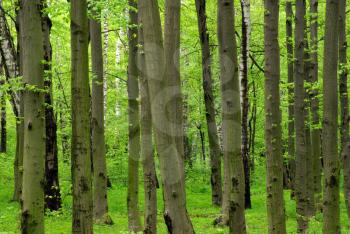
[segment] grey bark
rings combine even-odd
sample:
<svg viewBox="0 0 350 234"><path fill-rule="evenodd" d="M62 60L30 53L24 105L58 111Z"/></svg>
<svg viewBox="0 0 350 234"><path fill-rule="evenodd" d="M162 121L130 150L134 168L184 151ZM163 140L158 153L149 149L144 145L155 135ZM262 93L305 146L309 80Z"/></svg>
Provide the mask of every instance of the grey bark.
<svg viewBox="0 0 350 234"><path fill-rule="evenodd" d="M71 82L72 108L72 146L71 151L73 195L73 213L72 234L82 233L87 234L93 233L93 207L91 174L91 142L90 107L91 104L89 94L88 56L88 29L87 6L86 0L71 0L71 65L72 69Z"/></svg>
<svg viewBox="0 0 350 234"><path fill-rule="evenodd" d="M265 62L265 138L267 165L267 212L269 228L268 229L269 234L286 234L286 229L283 192L283 165L282 142L282 131L281 127L282 115L280 107L280 51L278 39L279 7L279 1L269 0L265 0L265 26L264 30L265 54L266 61Z"/></svg>
<svg viewBox="0 0 350 234"><path fill-rule="evenodd" d="M138 77L137 60L138 41L137 36L137 30L136 26L138 22L137 7L137 3L133 0L129 0L129 20L128 37L129 49L128 72L128 80L127 84L128 88L128 95L129 137L129 146L128 150L129 154L128 169L128 194L127 198L128 212L128 223L129 231L134 232L142 231L142 228L138 204L139 182L139 172L140 150L140 130L139 97Z"/></svg>
<svg viewBox="0 0 350 234"><path fill-rule="evenodd" d="M43 37L41 23L41 5L40 0L23 0L21 14L21 39L23 54L23 80L25 88L23 94L24 116L24 140L23 163L23 177L22 210L21 232L26 234L37 233L39 234L44 233L44 190L43 186L45 167L45 120L44 115L45 111L44 104L44 73L42 61L43 57Z"/></svg>
<svg viewBox="0 0 350 234"><path fill-rule="evenodd" d="M234 2L231 0L218 0L218 36L219 46L220 68L222 103L222 115L223 121L222 125L223 139L224 167L224 186L223 209L223 220L228 216L230 231L231 234L239 234L246 233L245 214L244 215L245 205L244 198L245 184L243 162L241 148L241 136L242 132L241 123L241 110L238 69L237 46L234 28L235 23L234 14Z"/></svg>
<svg viewBox="0 0 350 234"><path fill-rule="evenodd" d="M326 0L326 7L325 32L324 51L324 55L323 80L323 112L324 114L323 119L322 144L324 163L324 190L323 211L324 215L323 226L323 232L329 234L336 234L341 232L340 227L339 189L339 173L340 167L339 163L338 142L338 75L338 43L339 1L331 0Z"/></svg>

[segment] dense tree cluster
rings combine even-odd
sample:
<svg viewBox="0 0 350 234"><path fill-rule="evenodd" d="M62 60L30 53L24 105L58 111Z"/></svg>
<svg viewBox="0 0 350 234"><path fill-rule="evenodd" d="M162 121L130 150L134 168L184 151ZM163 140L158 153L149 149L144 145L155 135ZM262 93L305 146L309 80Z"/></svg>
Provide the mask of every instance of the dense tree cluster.
<svg viewBox="0 0 350 234"><path fill-rule="evenodd" d="M207 194L216 212L209 225L232 234L258 233L250 223L248 212L266 201L266 209L260 214L266 218L266 231L271 234L311 233L312 222L321 216L322 228L318 226L317 233L340 233L345 228L341 219L345 210L350 217L350 151L347 48L349 12L347 0L303 0L287 1L264 0L264 4L243 0L129 0L115 1L89 0L20 0L4 2L0 2L0 152L7 156L6 161L13 159L13 201L20 203L21 215L20 233L37 234L45 233L45 220L49 214L66 213L68 206L72 233L93 233L97 225L109 225L112 229L120 223L111 214L114 198L108 191L110 187L127 188L125 203L129 232L188 234L195 233L197 224L188 204L188 192L202 177L211 192ZM288 203L293 203L294 231L288 225L290 218L287 209ZM264 194L253 194L252 186L264 186ZM189 182L189 175L199 168L198 178ZM264 196L259 205L254 203L254 196ZM344 194L345 208L341 208L341 194ZM8 147L8 141L17 143Z"/></svg>

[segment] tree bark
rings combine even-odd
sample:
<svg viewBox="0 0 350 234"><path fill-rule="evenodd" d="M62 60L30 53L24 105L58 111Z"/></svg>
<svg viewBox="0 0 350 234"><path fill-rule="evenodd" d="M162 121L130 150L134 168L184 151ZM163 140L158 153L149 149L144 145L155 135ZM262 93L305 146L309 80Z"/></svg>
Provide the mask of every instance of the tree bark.
<svg viewBox="0 0 350 234"><path fill-rule="evenodd" d="M145 76L148 81L153 125L155 131L157 151L159 155L161 173L164 192L164 201L165 205L164 214L164 219L169 233L179 234L184 233L189 234L194 233L193 228L186 209L186 205L185 186L182 179L183 165L180 158L184 153L178 152L175 138L172 133L172 129L171 122L167 119L166 106L166 101L170 99L170 94L166 88L167 83L165 75L165 63L160 16L157 0L139 0L139 13L141 16L143 28L145 60L147 74Z"/></svg>
<svg viewBox="0 0 350 234"><path fill-rule="evenodd" d="M57 127L55 115L53 107L52 79L51 71L52 53L52 49L50 40L50 36L52 23L48 15L44 15L42 12L41 18L43 37L43 51L44 49L43 59L45 60L44 67L45 75L46 75L44 83L47 91L45 95L45 110L46 144L45 177L45 184L44 188L45 196L45 208L52 210L59 210L61 207L61 200L59 180L58 171L58 158L57 135ZM46 3L42 0L42 8L46 7Z"/></svg>
<svg viewBox="0 0 350 234"><path fill-rule="evenodd" d="M87 6L86 0L71 0L71 61L72 73L71 82L72 104L72 150L71 154L72 160L73 205L73 216L72 233L76 234L80 233L84 233L88 234L93 233L92 221L93 217L92 186L91 179L91 152L90 109L89 84L88 65L88 29Z"/></svg>
<svg viewBox="0 0 350 234"><path fill-rule="evenodd" d="M92 135L92 151L93 169L93 189L94 187L93 198L94 210L93 210L95 222L105 224L112 224L113 222L108 213L107 186L107 176L105 144L104 101L104 71L103 60L102 37L100 17L100 14L94 13L95 18L90 20L91 55L93 76L92 81Z"/></svg>
<svg viewBox="0 0 350 234"><path fill-rule="evenodd" d="M287 1L285 6L286 16L286 35L287 57L288 63L287 67L288 73L288 179L289 179L288 183L288 187L290 187L292 191L292 197L294 196L295 188L295 138L294 133L295 135L294 118L294 91L293 87L294 79L294 67L293 69L294 64L293 59L294 61L293 48L293 9L291 1Z"/></svg>
<svg viewBox="0 0 350 234"><path fill-rule="evenodd" d="M222 204L222 190L221 167L221 152L218 134L217 129L217 125L215 115L215 102L213 92L213 86L211 66L212 64L212 58L210 52L209 34L207 28L206 4L206 0L195 0L198 22L198 27L202 53L202 73L204 97L206 112L206 117L208 136L209 140L210 154L211 180L212 200L212 204L219 206Z"/></svg>
<svg viewBox="0 0 350 234"><path fill-rule="evenodd" d="M248 125L249 111L249 99L248 74L249 56L250 32L250 0L240 0L242 12L242 38L241 49L242 53L241 64L241 90L242 99L241 97L242 105L242 154L244 167L245 177L245 209L251 209L252 207L251 201L250 180L250 166L249 143Z"/></svg>
<svg viewBox="0 0 350 234"><path fill-rule="evenodd" d="M310 93L311 97L311 113L312 117L311 140L313 161L314 175L314 183L315 203L315 207L317 210L321 210L321 199L322 195L321 178L322 171L321 158L321 130L320 126L319 105L319 101L318 94L319 96L318 81L318 0L311 0L310 5L310 42L311 56L310 79L312 88Z"/></svg>
<svg viewBox="0 0 350 234"><path fill-rule="evenodd" d="M24 142L23 163L23 171L22 222L21 229L22 233L44 233L44 191L43 187L45 167L45 134L44 103L44 72L42 63L43 49L43 37L41 25L41 5L40 0L23 0L22 4L21 23L21 38L23 54L23 81L25 85L25 89L23 94L24 108Z"/></svg>
<svg viewBox="0 0 350 234"><path fill-rule="evenodd" d="M244 198L245 184L243 162L241 148L241 136L242 132L241 123L241 109L238 71L237 48L234 27L235 20L234 17L234 4L232 0L218 0L218 35L219 47L220 69L222 100L222 115L223 121L222 125L223 137L223 148L225 169L223 206L224 218L229 215L229 225L231 234L237 233L238 234L246 233L245 217L244 210L245 209Z"/></svg>
<svg viewBox="0 0 350 234"><path fill-rule="evenodd" d="M279 85L280 81L280 51L278 39L279 7L279 1L267 0L265 3L265 32L264 36L265 46L265 116L265 137L267 165L267 195L268 221L269 225L268 232L271 234L282 234L286 233L286 229L283 194L283 165L282 142L282 133L281 124L282 114L280 108L280 89Z"/></svg>
<svg viewBox="0 0 350 234"><path fill-rule="evenodd" d="M305 95L304 93L305 110L304 108L305 120L305 130L306 152L306 156L305 160L306 166L306 180L307 198L306 202L307 206L307 216L312 217L315 213L314 181L314 167L313 163L314 163L312 151L311 127L310 111L311 103L311 92L310 88L311 76L311 63L310 52L307 36L305 39L304 63L305 78L305 82L306 84L304 88Z"/></svg>
<svg viewBox="0 0 350 234"><path fill-rule="evenodd" d="M0 100L1 104L1 119L0 123L1 127L1 133L0 148L0 152L2 153L6 153L7 151L7 131L6 124L7 120L6 115L6 95L4 91L1 94ZM0 62L0 74L2 74L2 65Z"/></svg>
<svg viewBox="0 0 350 234"><path fill-rule="evenodd" d="M129 127L129 146L128 177L128 195L127 199L128 211L128 226L130 232L138 232L142 230L142 228L138 205L139 181L139 174L140 148L140 127L139 104L138 98L139 98L138 76L137 61L137 51L138 47L137 30L135 26L138 22L137 7L137 3L133 0L129 0L129 24L128 35L129 49L128 72L128 105Z"/></svg>
<svg viewBox="0 0 350 234"><path fill-rule="evenodd" d="M183 184L185 184L185 176L184 153L184 136L183 113L183 100L181 88L180 69L180 14L181 0L165 0L165 12L164 35L165 72L165 81L167 86L166 88L168 93L167 108L168 118L170 122L178 153L181 172L180 176Z"/></svg>
<svg viewBox="0 0 350 234"><path fill-rule="evenodd" d="M339 1L331 0L326 0L326 7L325 32L324 51L324 55L323 86L323 93L324 97L323 110L323 139L322 144L324 163L324 209L323 232L333 234L340 233L340 219L339 196L339 169L340 171L338 148L338 94L338 76L337 72L338 64L338 41Z"/></svg>
<svg viewBox="0 0 350 234"><path fill-rule="evenodd" d="M141 129L141 157L143 164L144 188L145 207L144 216L144 234L157 234L157 179L155 165L152 136L152 119L150 99L149 90L147 81L146 77L145 56L143 49L144 44L143 35L143 28L140 26L138 35L139 37L139 42L138 61L140 73L139 74L139 78L141 102L141 117L140 121ZM139 20L141 23L140 14L139 16Z"/></svg>
<svg viewBox="0 0 350 234"><path fill-rule="evenodd" d="M305 0L297 0L296 3L295 30L295 63L294 84L295 102L294 106L296 141L296 152L295 150L296 158L295 192L297 205L297 220L298 224L297 231L299 233L306 233L308 228L307 213L308 209L307 204L307 196L308 198L307 189L307 147L305 125L305 94L304 81L306 76L305 73L304 59L306 22L305 18L306 10L306 4Z"/></svg>
<svg viewBox="0 0 350 234"><path fill-rule="evenodd" d="M347 62L347 51L346 28L346 0L340 0L339 3L339 61L340 78L339 83L340 102L341 112L341 127L340 131L341 135L341 157L343 158L344 180L344 194L347 210L348 216L350 219L350 147L349 124L349 119L350 121L349 112L348 84L347 80L348 76L348 70L346 66Z"/></svg>

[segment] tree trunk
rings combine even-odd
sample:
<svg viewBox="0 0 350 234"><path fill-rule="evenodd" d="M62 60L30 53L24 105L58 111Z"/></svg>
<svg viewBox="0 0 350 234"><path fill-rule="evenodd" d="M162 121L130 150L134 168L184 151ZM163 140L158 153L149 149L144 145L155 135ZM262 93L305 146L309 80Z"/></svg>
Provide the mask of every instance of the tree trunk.
<svg viewBox="0 0 350 234"><path fill-rule="evenodd" d="M145 209L144 214L144 234L157 234L157 178L156 174L154 154L153 150L152 131L152 119L150 99L148 84L145 76L146 72L145 61L145 56L143 50L144 43L143 36L143 28L140 26L138 36L139 34L139 45L141 46L138 53L138 62L140 71L139 75L140 79L139 82L140 86L141 102L141 117L140 121L141 129L141 156L143 164L144 186ZM139 21L141 21L140 16L139 17Z"/></svg>
<svg viewBox="0 0 350 234"><path fill-rule="evenodd" d="M295 60L294 83L295 102L294 106L296 141L296 152L295 150L296 158L295 192L297 205L297 220L298 224L297 233L306 233L308 225L307 216L308 207L307 206L307 196L308 198L307 189L307 147L305 125L305 92L304 83L305 77L304 55L306 22L305 18L306 10L306 5L305 0L297 0L296 3L295 30Z"/></svg>
<svg viewBox="0 0 350 234"><path fill-rule="evenodd" d="M212 60L210 52L209 35L207 28L206 4L206 0L195 0L198 22L199 38L200 38L202 54L202 73L204 97L205 103L207 128L209 141L210 153L211 181L212 199L212 204L219 206L222 204L222 190L221 167L221 152L215 116L215 102L213 93L212 80L212 73L211 68Z"/></svg>
<svg viewBox="0 0 350 234"><path fill-rule="evenodd" d="M241 60L242 64L241 71L242 77L241 81L242 97L242 152L245 176L245 208L250 209L252 208L251 200L250 181L250 166L249 143L248 127L249 109L249 99L248 76L248 67L250 36L250 0L240 0L241 4L242 12L242 56Z"/></svg>
<svg viewBox="0 0 350 234"><path fill-rule="evenodd" d="M286 229L283 194L283 165L282 142L282 133L281 124L282 114L280 108L280 89L279 85L280 81L280 51L278 39L279 7L279 1L267 0L265 3L265 32L264 36L265 46L265 116L265 137L267 165L267 200L269 231L270 234L282 234L286 233Z"/></svg>
<svg viewBox="0 0 350 234"><path fill-rule="evenodd" d="M0 99L1 105L1 119L0 123L1 127L1 133L0 148L0 152L2 153L6 153L7 151L7 135L6 120L7 122L6 115L6 95L4 91L3 92L2 90ZM0 61L0 73L2 76L2 65Z"/></svg>
<svg viewBox="0 0 350 234"><path fill-rule="evenodd" d="M310 42L311 56L310 79L312 88L310 93L311 95L311 111L312 119L311 140L313 161L314 175L314 183L315 203L315 207L317 210L321 210L321 199L322 195L321 178L322 171L321 158L321 131L320 126L319 105L319 101L318 94L319 96L318 83L318 0L311 0L310 5Z"/></svg>
<svg viewBox="0 0 350 234"><path fill-rule="evenodd" d="M86 0L71 0L71 62L72 72L71 83L72 105L72 150L71 154L72 160L73 205L73 216L72 233L76 234L81 233L89 234L93 232L93 209L92 194L91 171L91 150L90 111L89 83L88 66L88 29L87 6Z"/></svg>
<svg viewBox="0 0 350 234"><path fill-rule="evenodd" d="M105 145L104 101L104 76L102 40L101 26L101 22L99 21L100 15L96 13L94 15L97 19L90 19L90 26L91 49L92 71L93 75L92 82L92 136L92 145L93 175L93 185L94 193L93 191L94 216L95 222L105 224L112 224L113 222L108 213L107 186L107 174L105 152Z"/></svg>
<svg viewBox="0 0 350 234"><path fill-rule="evenodd" d="M346 66L347 62L347 56L346 58L347 51L346 28L346 0L339 0L339 8L340 9L339 16L339 58L340 82L339 87L340 96L341 116L341 155L343 159L344 177L344 194L348 215L350 219L350 147L349 124L349 111L348 86L347 81L348 75L348 71Z"/></svg>
<svg viewBox="0 0 350 234"><path fill-rule="evenodd" d="M288 186L292 191L292 197L294 197L295 187L295 138L294 133L295 135L294 120L294 92L293 88L294 76L294 70L293 66L294 64L293 59L294 61L293 52L293 10L291 1L287 1L285 9L286 13L286 40L287 52L288 68L287 66L288 72L288 181Z"/></svg>
<svg viewBox="0 0 350 234"><path fill-rule="evenodd" d="M181 90L180 69L180 14L181 0L165 0L165 12L164 35L165 72L166 92L168 92L167 108L168 118L170 122L178 153L181 172L180 176L183 184L185 184L185 176L184 153L184 143L183 106L183 99Z"/></svg>
<svg viewBox="0 0 350 234"><path fill-rule="evenodd" d="M138 204L139 169L140 151L140 127L139 104L138 100L139 96L138 78L137 57L138 42L137 39L137 27L134 26L138 23L137 7L137 3L133 0L129 0L129 26L128 33L129 49L128 72L128 105L129 127L129 146L128 153L129 151L128 172L128 195L127 199L128 213L128 226L130 232L138 232L142 230L142 228Z"/></svg>
<svg viewBox="0 0 350 234"><path fill-rule="evenodd" d="M326 7L325 32L324 51L324 55L323 87L324 100L323 113L323 139L322 144L324 163L324 209L323 232L333 234L340 233L340 220L339 197L339 172L340 168L339 164L338 143L337 141L338 137L338 82L337 80L338 76L337 72L338 64L338 41L339 1L331 0L326 0Z"/></svg>
<svg viewBox="0 0 350 234"><path fill-rule="evenodd" d="M304 111L305 117L305 132L306 152L306 156L305 160L306 166L306 177L307 199L306 201L307 205L307 213L308 217L312 217L315 213L314 187L314 168L313 163L314 163L312 151L311 130L310 112L311 102L311 91L309 85L305 85L304 92L304 97L305 107ZM304 64L305 78L305 83L310 85L311 79L311 62L309 48L308 44L308 40L309 39L305 38Z"/></svg>
<svg viewBox="0 0 350 234"><path fill-rule="evenodd" d="M58 158L57 135L57 127L56 120L53 108L52 78L51 71L52 53L52 49L50 40L50 36L52 23L48 15L42 15L46 13L42 13L41 20L42 24L43 40L44 48L44 57L43 57L45 61L44 66L45 75L46 75L44 84L47 91L45 95L45 113L46 135L46 149L45 172L45 184L44 188L45 196L45 207L50 210L59 210L61 207L61 199L59 182L58 169ZM42 0L43 7L46 7L46 3Z"/></svg>
<svg viewBox="0 0 350 234"><path fill-rule="evenodd" d="M251 110L251 114L249 122L249 147L251 158L251 163L250 161L251 166L251 170L254 170L255 164L255 143L256 131L257 111L257 105L256 86L255 81L252 82L253 91L252 89L253 95L253 97Z"/></svg>
<svg viewBox="0 0 350 234"><path fill-rule="evenodd" d="M164 201L165 205L164 214L164 219L169 233L179 234L184 233L189 234L194 233L193 228L186 209L185 186L182 179L183 171L183 165L180 159L184 152L178 152L175 138L172 133L172 129L171 122L167 119L166 106L166 101L170 99L170 94L166 88L167 83L164 71L165 67L165 63L161 25L159 10L157 0L139 0L139 13L141 16L144 33L144 47L146 70L146 80L148 81L151 107L153 126L155 131L157 151L159 155L161 173L164 192ZM176 113L168 113L173 116Z"/></svg>
<svg viewBox="0 0 350 234"><path fill-rule="evenodd" d="M25 89L23 94L24 102L24 139L23 170L22 223L21 227L23 233L44 233L44 189L42 185L44 180L45 164L45 130L44 107L44 72L42 63L43 55L43 37L41 25L41 5L40 0L23 0L22 4L21 23L21 38L23 54L23 81L25 85Z"/></svg>
<svg viewBox="0 0 350 234"><path fill-rule="evenodd" d="M246 233L245 216L244 211L245 207L244 200L244 196L245 186L243 162L241 148L241 136L242 132L241 123L241 114L240 95L238 71L237 48L234 27L235 20L234 17L234 4L232 0L218 0L218 35L220 63L221 90L222 94L222 112L223 124L222 122L224 163L228 165L224 167L225 171L223 211L225 217L229 216L229 225L231 234L239 234Z"/></svg>

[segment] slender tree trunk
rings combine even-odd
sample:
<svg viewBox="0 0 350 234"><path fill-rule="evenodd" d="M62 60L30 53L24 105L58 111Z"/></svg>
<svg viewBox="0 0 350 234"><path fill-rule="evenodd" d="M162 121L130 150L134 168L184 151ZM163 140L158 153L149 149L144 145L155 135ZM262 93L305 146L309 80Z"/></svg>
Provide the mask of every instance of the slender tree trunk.
<svg viewBox="0 0 350 234"><path fill-rule="evenodd" d="M103 41L103 67L104 71L103 76L103 82L104 108L104 113L106 113L107 113L107 101L108 81L107 77L108 65L108 61L109 41L109 32L108 15L106 14L103 19L104 19L103 24L103 36L104 34ZM106 114L104 116L104 118L106 118Z"/></svg>
<svg viewBox="0 0 350 234"><path fill-rule="evenodd" d="M181 172L181 179L183 184L185 184L185 176L184 153L184 135L183 112L183 99L181 90L180 67L180 14L181 0L165 0L165 12L164 35L165 72L166 92L169 92L169 97L167 111L169 113L168 117L170 122L178 153Z"/></svg>
<svg viewBox="0 0 350 234"><path fill-rule="evenodd" d="M44 66L45 75L46 75L44 84L47 91L45 95L45 107L46 141L46 149L45 172L45 184L44 188L45 196L45 207L50 210L59 210L61 207L61 199L59 182L58 169L58 158L57 135L57 127L56 120L53 108L52 78L51 71L52 53L52 49L50 40L50 36L52 23L48 15L43 15L46 13L42 13L41 20L42 24L43 40L43 48L44 52L43 57L45 61ZM45 1L41 0L42 4L42 7L46 7Z"/></svg>
<svg viewBox="0 0 350 234"><path fill-rule="evenodd" d="M234 27L235 22L234 15L234 4L232 0L218 0L218 33L220 64L221 88L222 95L223 141L224 163L228 165L225 169L224 193L228 194L224 199L230 198L226 204L228 207L223 206L223 211L229 213L229 225L231 234L239 234L246 233L245 216L244 211L245 207L244 200L244 196L245 186L243 162L241 148L241 135L242 131L241 124L241 114L240 95L238 69L237 52L237 48ZM224 217L228 214L225 212Z"/></svg>
<svg viewBox="0 0 350 234"><path fill-rule="evenodd" d="M242 66L241 71L242 77L241 81L242 97L242 154L244 167L245 177L245 208L250 209L252 208L251 200L250 181L250 166L249 143L248 125L249 111L249 99L248 76L248 67L250 37L250 0L240 0L241 4L242 12L242 48L241 46L242 54L242 60L241 58Z"/></svg>
<svg viewBox="0 0 350 234"><path fill-rule="evenodd" d="M72 73L71 82L72 104L72 150L71 154L72 158L73 205L73 216L72 233L76 234L81 233L89 234L93 232L93 209L92 194L91 171L91 150L90 111L89 85L88 64L88 29L87 6L86 0L71 0L71 59Z"/></svg>
<svg viewBox="0 0 350 234"><path fill-rule="evenodd" d="M201 151L203 164L205 164L206 158L205 142L205 137L204 133L202 129L202 125L200 123L197 127L201 143Z"/></svg>
<svg viewBox="0 0 350 234"><path fill-rule="evenodd" d="M308 224L307 217L307 213L308 209L307 204L308 191L307 184L307 147L305 125L305 94L304 81L306 76L304 62L305 37L306 22L305 18L306 10L306 4L305 0L297 0L296 3L295 30L295 65L294 82L295 102L294 106L296 141L296 164L295 187L297 207L297 220L298 224L297 233L307 233Z"/></svg>
<svg viewBox="0 0 350 234"><path fill-rule="evenodd" d="M349 119L350 121L349 112L348 84L347 80L348 76L348 70L346 66L347 62L347 51L346 28L346 0L339 0L339 10L340 8L339 17L339 60L340 80L339 89L340 95L341 117L341 155L343 159L344 177L344 194L348 215L350 218L350 147L349 124Z"/></svg>
<svg viewBox="0 0 350 234"><path fill-rule="evenodd" d="M0 148L0 152L2 153L6 153L7 151L7 134L6 121L7 123L6 114L6 95L4 91L1 94L0 100L1 104L1 124L0 122L1 128L1 133ZM0 71L1 69L0 75L2 72L2 67L0 63Z"/></svg>
<svg viewBox="0 0 350 234"><path fill-rule="evenodd" d="M306 36L305 41L304 62L305 80L306 84L304 90L304 97L305 107L304 111L305 117L305 126L306 156L305 160L306 166L306 178L307 198L306 202L308 211L307 212L308 217L312 217L315 213L314 187L314 168L313 163L314 163L312 151L311 130L310 112L311 102L311 91L309 87L311 80L311 62L307 36Z"/></svg>
<svg viewBox="0 0 350 234"><path fill-rule="evenodd" d="M287 66L288 74L288 180L289 178L288 184L292 191L292 197L294 196L295 186L295 138L294 133L295 135L294 120L294 91L293 87L294 77L294 70L293 66L294 64L293 59L294 61L293 52L293 10L291 1L287 1L285 6L286 16L286 40L287 52L288 68Z"/></svg>
<svg viewBox="0 0 350 234"><path fill-rule="evenodd" d="M24 102L24 143L23 166L22 226L21 224L22 233L44 233L44 189L42 185L44 180L45 164L45 130L44 107L44 74L42 62L43 48L43 37L41 23L40 0L23 0L22 4L21 37L23 53L23 81L26 87L23 94Z"/></svg>
<svg viewBox="0 0 350 234"><path fill-rule="evenodd" d="M94 213L94 218L97 223L108 224L114 223L108 213L107 186L107 174L105 152L105 143L104 104L104 85L103 76L104 72L103 61L103 56L102 41L100 16L99 14L95 14L96 19L90 19L90 26L91 49L92 71L93 75L92 90L92 145L93 175L93 184L94 191L93 195Z"/></svg>
<svg viewBox="0 0 350 234"><path fill-rule="evenodd" d="M129 151L128 174L128 195L127 199L128 211L128 226L130 232L138 232L142 230L142 228L138 204L139 169L140 153L140 127L139 104L138 70L136 62L137 62L137 51L138 47L137 30L135 26L138 22L137 7L137 3L133 0L129 0L129 27L128 32L129 50L128 73L128 101L129 131Z"/></svg>
<svg viewBox="0 0 350 234"><path fill-rule="evenodd" d="M206 114L207 128L209 141L210 153L211 177L212 204L220 206L222 203L222 190L221 167L221 152L215 116L215 106L212 83L212 73L211 68L212 60L210 52L209 35L207 28L206 4L206 0L195 0L198 22L199 38L200 38L202 54L202 71L204 98L205 102Z"/></svg>
<svg viewBox="0 0 350 234"><path fill-rule="evenodd" d="M325 32L324 51L324 55L323 87L324 102L323 111L323 139L322 144L324 163L324 208L323 233L332 234L340 233L340 221L339 198L339 172L340 168L339 161L338 146L337 142L338 136L338 82L337 80L338 76L337 72L338 64L338 41L339 1L331 0L326 0L326 7Z"/></svg>
<svg viewBox="0 0 350 234"><path fill-rule="evenodd" d="M144 47L146 70L146 78L149 86L149 90L151 107L153 126L155 131L157 151L159 155L160 163L160 168L164 192L164 201L165 205L164 214L164 219L169 233L179 234L184 233L189 234L194 233L193 228L186 209L186 205L185 186L182 179L183 165L180 158L184 153L178 152L176 142L172 132L171 122L167 119L166 106L166 100L170 100L170 95L166 88L166 78L164 73L165 63L161 25L159 10L157 0L139 0L139 13L141 16L144 33ZM171 115L175 113L168 113Z"/></svg>
<svg viewBox="0 0 350 234"><path fill-rule="evenodd" d="M140 26L138 36L139 34L139 45L141 46L138 53L138 59L140 72L139 75L140 92L141 96L141 117L140 121L141 129L141 156L143 164L144 186L145 209L144 214L144 234L157 234L157 180L153 147L152 134L152 119L150 99L149 90L147 80L145 76L146 72L145 61L145 55L143 49L144 44L143 35L143 28ZM139 22L141 20L139 14Z"/></svg>
<svg viewBox="0 0 350 234"><path fill-rule="evenodd" d="M265 0L265 32L264 36L265 46L265 115L265 139L267 158L267 197L268 219L269 226L268 230L269 234L282 234L286 233L286 229L283 194L283 165L282 142L282 131L281 126L282 114L280 108L280 90L279 86L280 80L280 52L278 39L279 7L279 1L269 0Z"/></svg>
<svg viewBox="0 0 350 234"><path fill-rule="evenodd" d="M251 166L251 170L254 170L255 166L255 144L256 130L257 110L257 105L256 86L255 81L253 81L252 84L253 90L252 88L253 96L251 111L251 116L249 122L249 146L251 158L251 163L250 161Z"/></svg>
<svg viewBox="0 0 350 234"><path fill-rule="evenodd" d="M319 105L319 101L318 94L319 96L318 83L318 0L311 0L310 5L310 42L311 56L310 79L312 88L310 93L311 95L311 111L312 119L311 140L313 160L314 176L315 209L321 210L321 198L322 194L321 179L322 170L321 159L321 131L320 126Z"/></svg>

